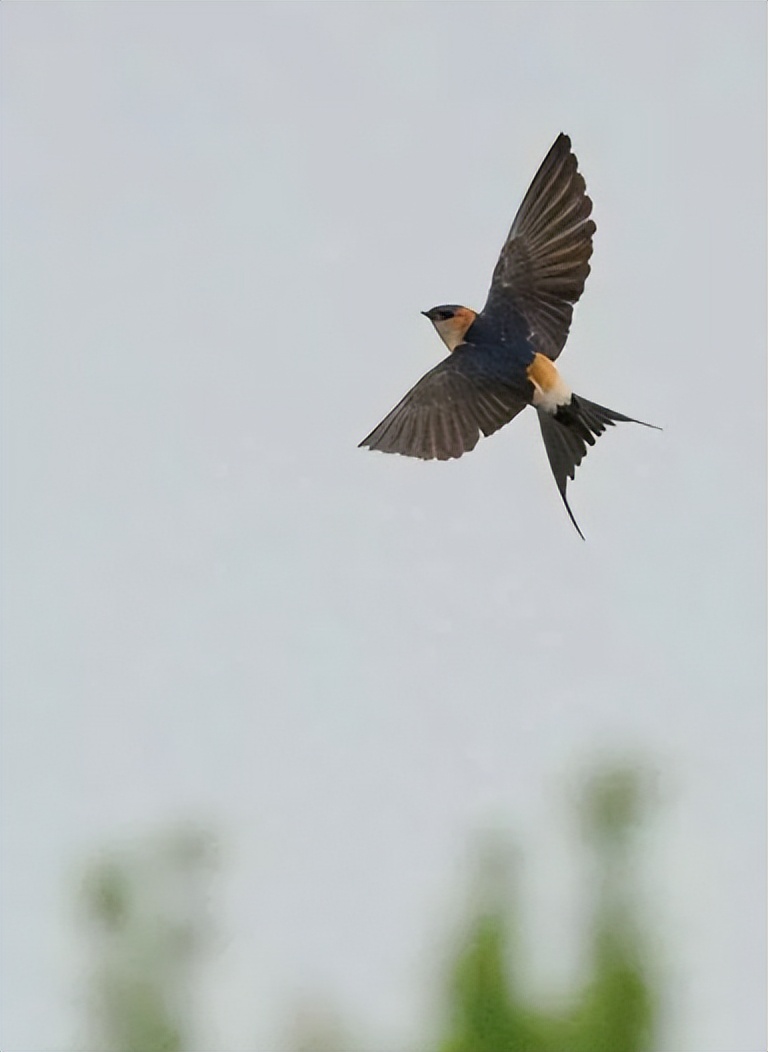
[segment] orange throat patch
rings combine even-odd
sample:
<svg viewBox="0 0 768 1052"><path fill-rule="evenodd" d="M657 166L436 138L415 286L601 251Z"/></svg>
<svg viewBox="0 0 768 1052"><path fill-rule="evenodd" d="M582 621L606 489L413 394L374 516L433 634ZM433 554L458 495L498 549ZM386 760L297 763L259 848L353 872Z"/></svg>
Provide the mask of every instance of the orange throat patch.
<svg viewBox="0 0 768 1052"><path fill-rule="evenodd" d="M476 312L467 307L462 307L456 311L453 317L433 323L435 328L449 351L452 352L463 343L466 333L476 318Z"/></svg>

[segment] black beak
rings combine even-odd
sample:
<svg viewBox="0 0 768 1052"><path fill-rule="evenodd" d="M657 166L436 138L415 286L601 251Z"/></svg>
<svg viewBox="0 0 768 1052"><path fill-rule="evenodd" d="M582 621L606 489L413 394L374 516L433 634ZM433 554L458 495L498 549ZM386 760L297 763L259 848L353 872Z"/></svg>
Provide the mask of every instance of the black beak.
<svg viewBox="0 0 768 1052"><path fill-rule="evenodd" d="M423 311L419 313L423 314L422 315L431 319L430 317L430 313L427 311Z"/></svg>

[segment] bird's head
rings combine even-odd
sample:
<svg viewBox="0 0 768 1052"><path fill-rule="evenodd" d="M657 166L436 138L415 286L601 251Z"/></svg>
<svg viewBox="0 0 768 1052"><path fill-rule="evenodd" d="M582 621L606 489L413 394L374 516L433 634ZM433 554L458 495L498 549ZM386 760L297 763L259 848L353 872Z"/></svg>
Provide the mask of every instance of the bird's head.
<svg viewBox="0 0 768 1052"><path fill-rule="evenodd" d="M477 316L475 311L461 305L440 305L422 313L432 322L436 330L451 353L464 341L465 335Z"/></svg>

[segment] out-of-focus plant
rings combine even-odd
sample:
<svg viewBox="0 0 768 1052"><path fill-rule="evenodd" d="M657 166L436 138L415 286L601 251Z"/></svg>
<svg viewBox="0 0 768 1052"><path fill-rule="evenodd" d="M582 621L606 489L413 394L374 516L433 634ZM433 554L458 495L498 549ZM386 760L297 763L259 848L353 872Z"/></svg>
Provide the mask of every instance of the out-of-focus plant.
<svg viewBox="0 0 768 1052"><path fill-rule="evenodd" d="M636 867L631 834L643 816L646 801L640 774L629 768L604 769L588 780L581 802L580 819L584 839L594 854L598 876L591 922L588 972L567 1010L546 1010L529 1005L519 990L526 970L510 934L517 911L509 866L500 854L483 865L474 913L468 924L451 970L446 1011L446 1035L438 1045L439 1052L653 1052L655 1035L655 989L635 913L631 879Z"/></svg>
<svg viewBox="0 0 768 1052"><path fill-rule="evenodd" d="M442 1036L426 1037L418 1047L439 1052L654 1052L656 1008L655 989L639 929L633 892L633 877L638 867L632 835L644 816L646 799L639 774L630 768L602 769L586 781L577 811L585 844L593 855L595 879L586 972L566 1007L545 1008L530 1003L523 994L529 969L516 937L517 900L512 859L500 841L491 844L481 859L473 903L449 962L443 1009ZM196 1008L197 971L207 934L211 840L200 832L181 831L99 859L89 870L84 889L93 955L89 1048L105 1052L188 1052L200 1046ZM292 1052L337 1052L354 1047L332 1007L313 1002L297 1012L289 1029Z"/></svg>
<svg viewBox="0 0 768 1052"><path fill-rule="evenodd" d="M89 867L84 883L83 897L94 959L90 977L89 1047L104 1052L187 1052L194 1046L195 1015L194 1006L195 969L207 935L207 876L212 859L211 840L198 830L179 830L126 851L106 853Z"/></svg>

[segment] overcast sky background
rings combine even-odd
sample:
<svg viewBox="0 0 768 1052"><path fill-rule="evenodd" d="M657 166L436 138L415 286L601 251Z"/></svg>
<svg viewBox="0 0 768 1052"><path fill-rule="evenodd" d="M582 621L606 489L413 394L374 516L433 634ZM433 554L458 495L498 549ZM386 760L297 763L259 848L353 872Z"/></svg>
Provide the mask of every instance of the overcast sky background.
<svg viewBox="0 0 768 1052"><path fill-rule="evenodd" d="M642 857L670 1002L664 1052L757 1052L764 1049L765 931L765 5L732 2L699 4L4 4L5 689L3 759L3 1050L18 1052L71 1048L83 1010L72 899L76 869L89 853L191 815L221 830L226 847L216 902L226 934L215 969L208 1047L273 1052L296 995L329 996L366 1037L413 1048L433 1020L432 958L466 880L469 837L489 824L511 829L526 849L527 932L545 984L565 981L577 953L566 800L568 781L598 753L637 754L658 770L661 801ZM455 463L424 463L357 450L357 444L444 350L421 311L443 301L481 307L498 252L528 182L559 130L571 134L598 222L592 271L560 367L577 393L664 427L663 433L625 425L599 441L569 491L587 542L580 542L561 505L531 411Z"/></svg>

